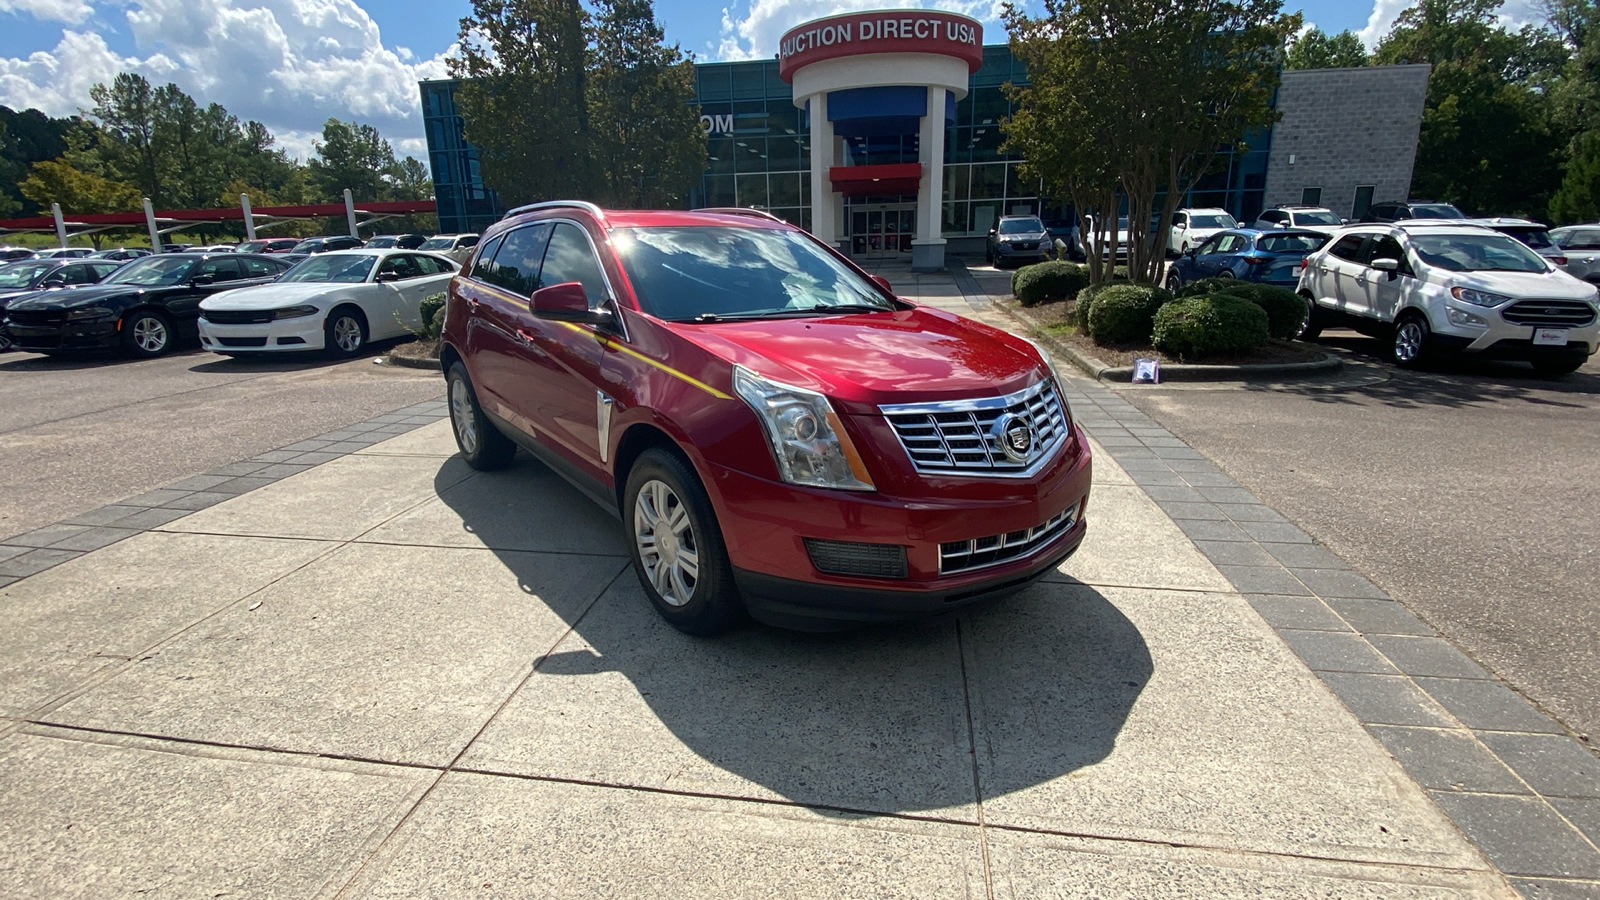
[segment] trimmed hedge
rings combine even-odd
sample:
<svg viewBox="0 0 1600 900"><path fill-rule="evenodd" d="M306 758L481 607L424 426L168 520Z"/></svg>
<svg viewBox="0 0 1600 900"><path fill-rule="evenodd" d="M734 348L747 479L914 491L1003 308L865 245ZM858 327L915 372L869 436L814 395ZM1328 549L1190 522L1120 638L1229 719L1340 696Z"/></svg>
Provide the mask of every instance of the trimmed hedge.
<svg viewBox="0 0 1600 900"><path fill-rule="evenodd" d="M1114 285L1110 282L1090 285L1080 290L1075 299L1073 313L1073 321L1079 332L1087 334L1090 311L1096 298L1102 293Z"/></svg>
<svg viewBox="0 0 1600 900"><path fill-rule="evenodd" d="M444 323L442 314L446 301L446 295L442 293L437 293L423 298L419 304L421 327L420 337L430 340L438 340Z"/></svg>
<svg viewBox="0 0 1600 900"><path fill-rule="evenodd" d="M1220 353L1248 351L1264 345L1270 337L1267 313L1256 303L1242 297L1221 294L1207 297L1192 297L1175 300L1159 309L1153 319L1152 342L1157 349L1184 359L1197 359Z"/></svg>
<svg viewBox="0 0 1600 900"><path fill-rule="evenodd" d="M1088 285L1088 276L1086 268L1070 262L1049 261L1020 268L1012 277L1013 292L1022 306L1031 307L1045 303L1065 300L1074 296Z"/></svg>
<svg viewBox="0 0 1600 900"><path fill-rule="evenodd" d="M1154 316L1161 307L1173 299L1170 293L1159 287L1121 283L1112 285L1096 294L1088 312L1088 333L1096 343L1109 344L1144 342L1151 339Z"/></svg>
<svg viewBox="0 0 1600 900"><path fill-rule="evenodd" d="M1270 336L1288 341L1296 337L1308 311L1308 302L1290 289L1278 286L1237 280L1232 278L1207 278L1183 286L1176 294L1178 298L1224 294L1249 300L1262 308L1268 316Z"/></svg>

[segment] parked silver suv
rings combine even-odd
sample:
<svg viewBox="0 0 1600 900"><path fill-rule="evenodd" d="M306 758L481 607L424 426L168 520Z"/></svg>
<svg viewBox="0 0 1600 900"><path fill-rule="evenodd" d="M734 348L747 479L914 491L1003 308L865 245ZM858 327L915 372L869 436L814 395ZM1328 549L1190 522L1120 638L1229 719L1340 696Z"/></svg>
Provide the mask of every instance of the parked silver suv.
<svg viewBox="0 0 1600 900"><path fill-rule="evenodd" d="M1303 336L1311 340L1324 328L1342 325L1391 340L1392 359L1401 366L1413 366L1437 350L1453 350L1485 358L1525 360L1546 377L1576 371L1600 345L1600 303L1595 286L1575 279L1519 241L1487 227L1459 222L1415 220L1385 225L1352 226L1307 259L1297 289L1313 303Z"/></svg>

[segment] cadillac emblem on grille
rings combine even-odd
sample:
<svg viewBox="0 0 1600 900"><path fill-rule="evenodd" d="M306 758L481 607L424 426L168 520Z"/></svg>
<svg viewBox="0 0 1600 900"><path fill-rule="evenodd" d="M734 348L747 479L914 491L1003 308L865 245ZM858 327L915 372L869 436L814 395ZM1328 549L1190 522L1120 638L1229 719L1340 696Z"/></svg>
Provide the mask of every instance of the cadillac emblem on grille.
<svg viewBox="0 0 1600 900"><path fill-rule="evenodd" d="M1023 463L1028 460L1034 448L1035 440L1033 427L1027 420L1017 415L1008 413L1000 417L993 427L993 431L1006 458L1016 463Z"/></svg>

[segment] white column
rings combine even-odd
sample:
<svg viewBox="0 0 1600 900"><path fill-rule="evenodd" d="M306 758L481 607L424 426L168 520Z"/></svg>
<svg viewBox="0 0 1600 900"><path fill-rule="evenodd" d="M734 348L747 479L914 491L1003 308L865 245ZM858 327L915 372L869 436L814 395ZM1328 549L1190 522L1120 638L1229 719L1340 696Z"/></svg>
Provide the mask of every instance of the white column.
<svg viewBox="0 0 1600 900"><path fill-rule="evenodd" d="M256 240L256 232L253 217L252 209L248 193L241 193L240 200L247 240L252 241Z"/></svg>
<svg viewBox="0 0 1600 900"><path fill-rule="evenodd" d="M344 201L346 209L350 237L359 238L358 229L358 223L355 210L352 193L350 189L345 189L343 192Z"/></svg>
<svg viewBox="0 0 1600 900"><path fill-rule="evenodd" d="M153 254L160 254L162 250L162 243L151 200L146 196L142 202Z"/></svg>
<svg viewBox="0 0 1600 900"><path fill-rule="evenodd" d="M64 220L63 213L59 203L52 203L51 208L60 247L64 249L68 247L68 234Z"/></svg>
<svg viewBox="0 0 1600 900"><path fill-rule="evenodd" d="M929 86L927 90L927 112L921 121L919 134L920 158L923 170L918 192L917 233L913 243L913 269L925 271L943 269L945 241L942 237L942 201L945 125L945 88Z"/></svg>
<svg viewBox="0 0 1600 900"><path fill-rule="evenodd" d="M828 177L828 169L834 162L834 136L831 123L827 117L827 96L824 91L809 96L811 205L812 209L812 234L824 243L835 245L838 239L836 224L838 201Z"/></svg>

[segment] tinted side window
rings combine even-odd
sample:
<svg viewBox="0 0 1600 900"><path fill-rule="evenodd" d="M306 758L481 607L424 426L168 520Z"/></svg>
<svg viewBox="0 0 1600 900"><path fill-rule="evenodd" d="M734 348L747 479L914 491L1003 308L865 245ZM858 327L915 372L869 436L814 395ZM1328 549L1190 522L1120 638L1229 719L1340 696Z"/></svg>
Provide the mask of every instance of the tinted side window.
<svg viewBox="0 0 1600 900"><path fill-rule="evenodd" d="M1205 255L1217 253L1221 240L1221 236L1217 236L1209 239L1198 249L1197 255Z"/></svg>
<svg viewBox="0 0 1600 900"><path fill-rule="evenodd" d="M1385 236L1380 238L1374 243L1368 261L1383 258L1396 259L1400 264L1399 271L1410 274L1411 270L1405 251L1394 236Z"/></svg>
<svg viewBox="0 0 1600 900"><path fill-rule="evenodd" d="M87 265L69 265L62 268L61 273L64 277L64 283L68 285L79 285L90 284L97 280L97 276L94 267Z"/></svg>
<svg viewBox="0 0 1600 900"><path fill-rule="evenodd" d="M493 239L481 249L475 259L471 273L474 278L487 280L487 274L492 268L494 257L505 235L500 235Z"/></svg>
<svg viewBox="0 0 1600 900"><path fill-rule="evenodd" d="M238 280L242 275L238 260L224 257L213 257L203 261L195 271L196 276L211 276L213 282L220 282Z"/></svg>
<svg viewBox="0 0 1600 900"><path fill-rule="evenodd" d="M1245 242L1241 236L1236 234L1224 234L1220 238L1217 248L1211 252L1220 253L1232 253L1240 250Z"/></svg>
<svg viewBox="0 0 1600 900"><path fill-rule="evenodd" d="M120 263L112 262L114 263L95 264L93 268L95 275L95 280L97 281L108 276L120 267Z"/></svg>
<svg viewBox="0 0 1600 900"><path fill-rule="evenodd" d="M1600 230L1579 230L1569 234L1564 246L1570 249L1600 249Z"/></svg>
<svg viewBox="0 0 1600 900"><path fill-rule="evenodd" d="M1329 254L1342 259L1356 261L1360 259L1360 251L1367 239L1366 235L1355 234L1342 237L1329 248Z"/></svg>
<svg viewBox="0 0 1600 900"><path fill-rule="evenodd" d="M508 232L490 264L480 277L489 283L526 297L539 288L540 267L551 230L550 224L539 224Z"/></svg>
<svg viewBox="0 0 1600 900"><path fill-rule="evenodd" d="M550 239L541 274L541 287L577 281L583 285L591 309L597 307L607 299L604 282L598 262L586 236L578 227L567 223L558 223Z"/></svg>
<svg viewBox="0 0 1600 900"><path fill-rule="evenodd" d="M276 266L264 260L249 257L238 260L244 266L245 277L250 278L271 277L277 275L281 270Z"/></svg>
<svg viewBox="0 0 1600 900"><path fill-rule="evenodd" d="M418 255L414 257L423 275L428 276L451 273L455 270L442 260L431 256Z"/></svg>
<svg viewBox="0 0 1600 900"><path fill-rule="evenodd" d="M457 246L460 248L470 248L475 247L479 240L478 236L474 235L461 239Z"/></svg>

